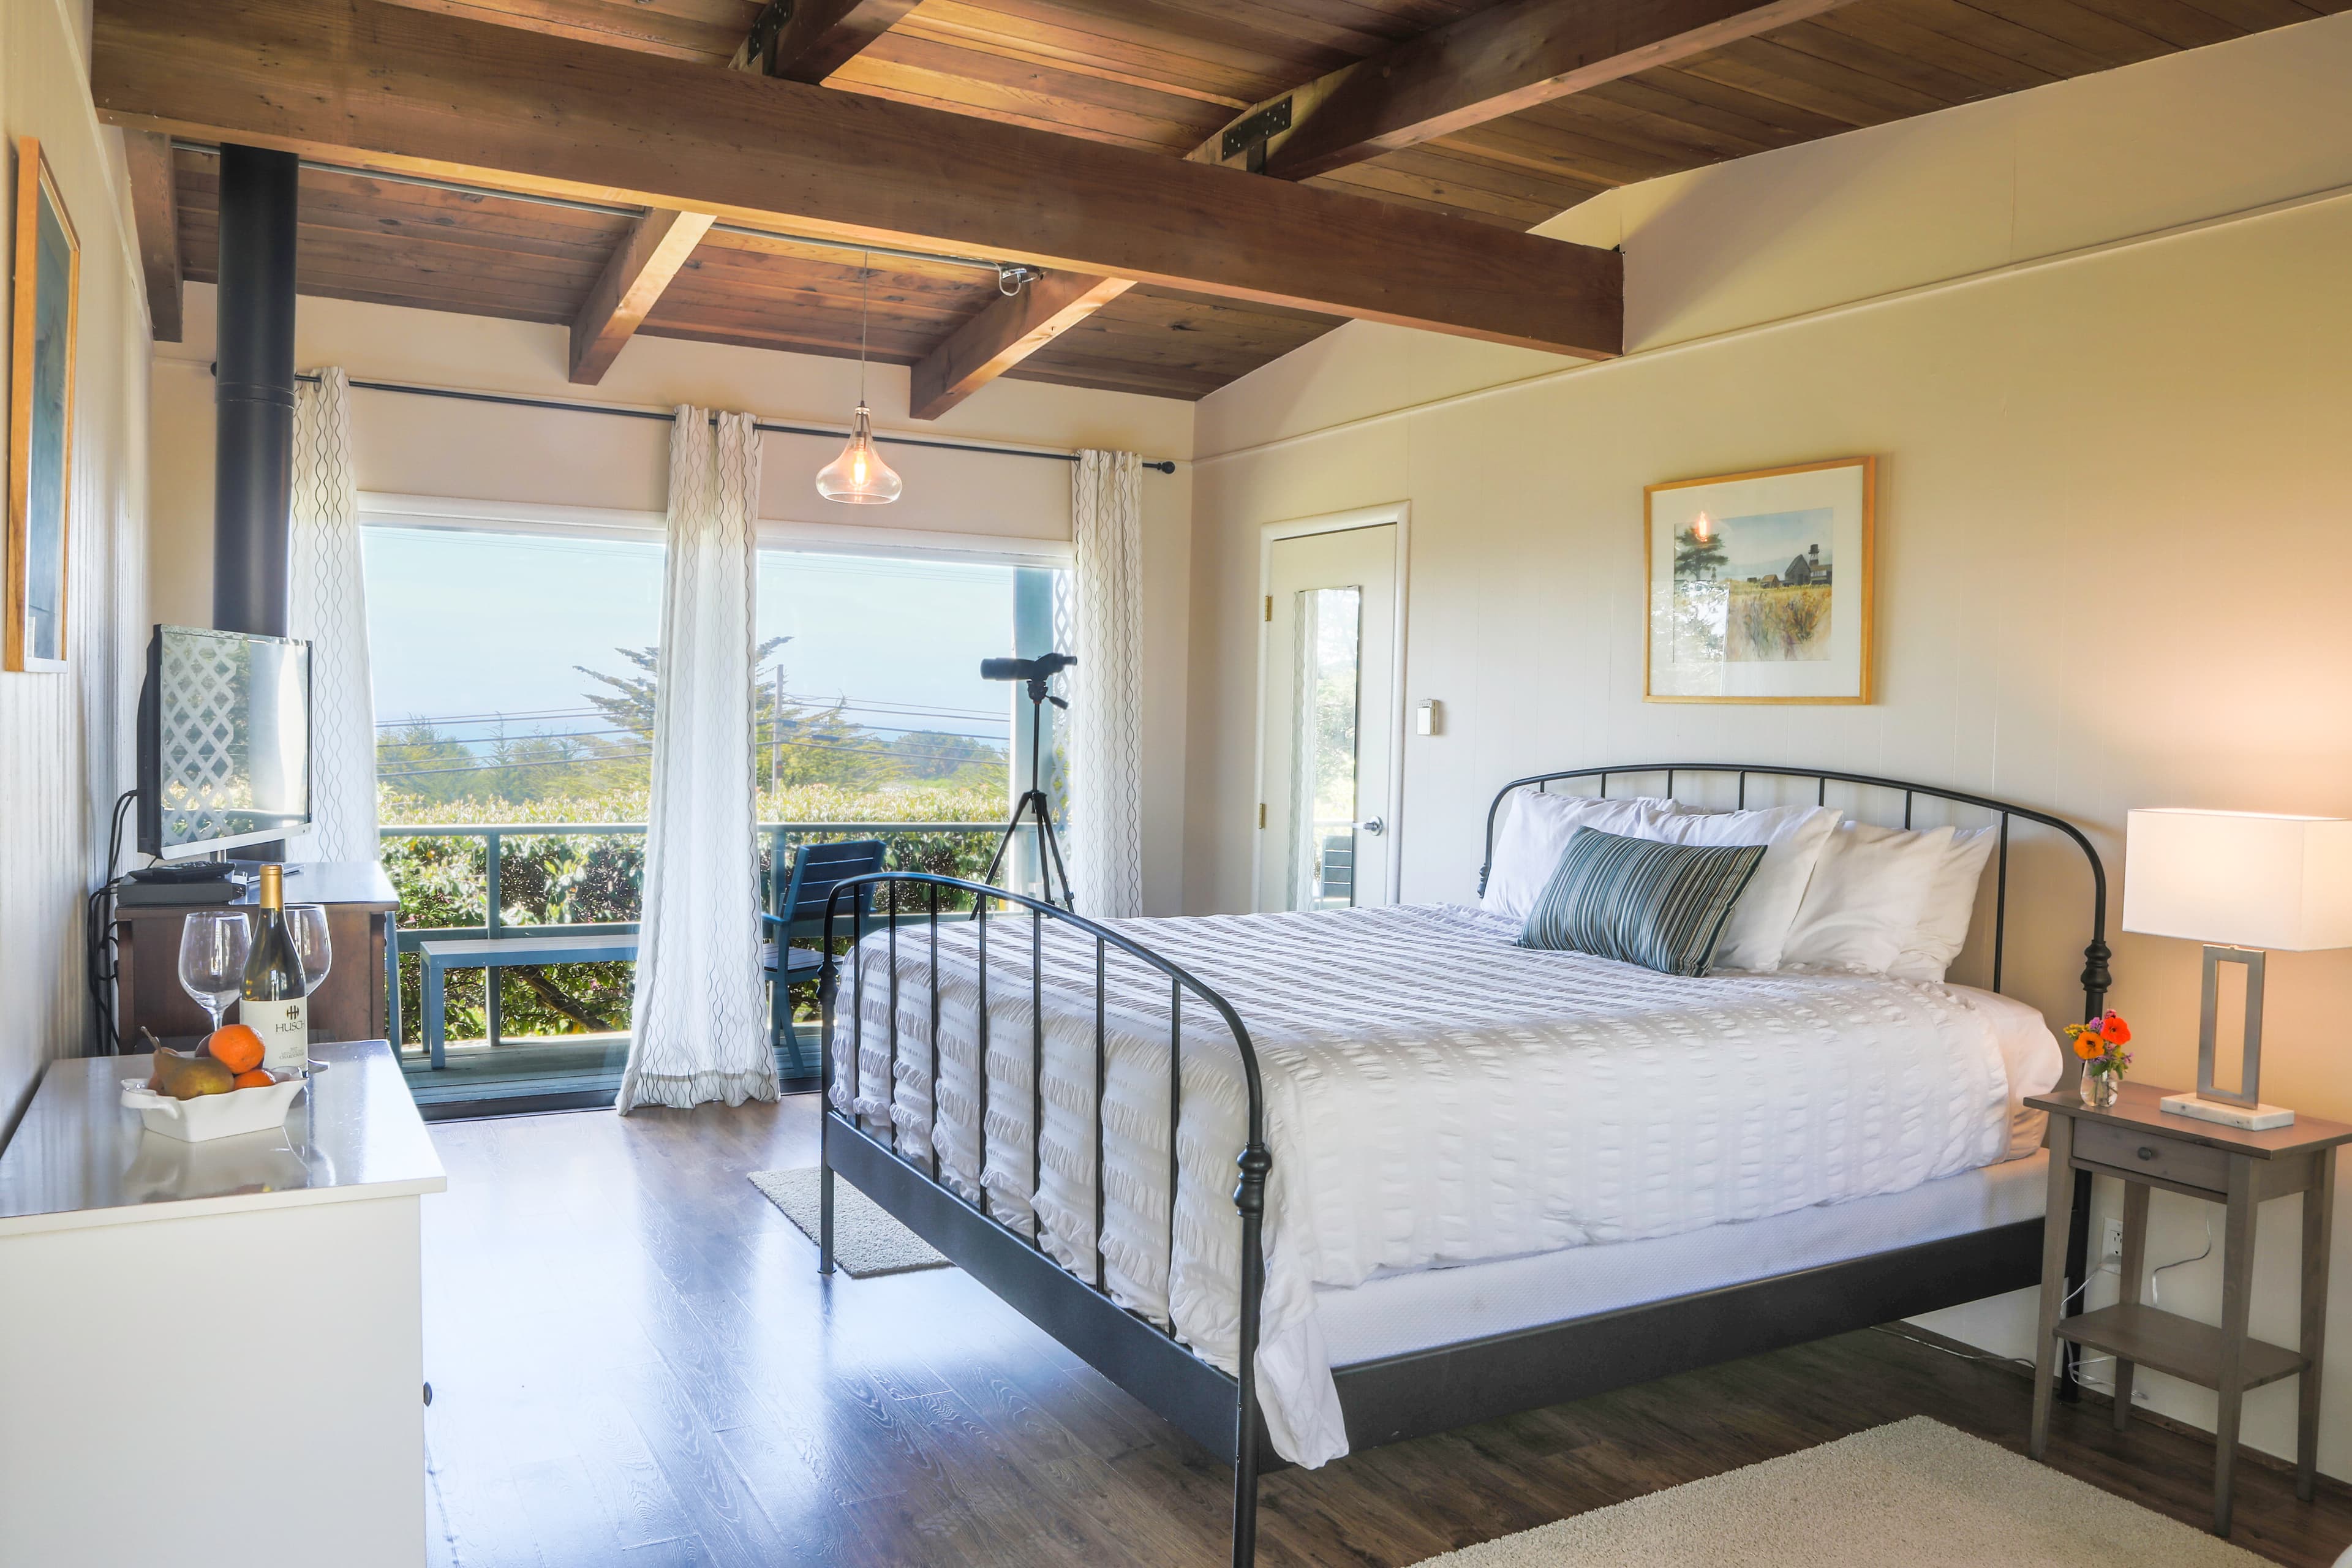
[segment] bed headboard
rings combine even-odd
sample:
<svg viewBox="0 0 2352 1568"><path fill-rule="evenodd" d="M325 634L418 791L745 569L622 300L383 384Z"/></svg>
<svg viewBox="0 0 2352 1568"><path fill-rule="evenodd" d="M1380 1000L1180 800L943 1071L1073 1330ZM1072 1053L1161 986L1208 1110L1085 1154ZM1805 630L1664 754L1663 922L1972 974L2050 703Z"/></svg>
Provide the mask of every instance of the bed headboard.
<svg viewBox="0 0 2352 1568"><path fill-rule="evenodd" d="M1817 803L1824 805L1831 783L1902 795L1904 827L1910 827L1916 801L1923 796L1990 812L1998 818L1991 990L2002 989L2012 818L2053 828L2081 851L2089 868L2093 892L2089 940L2084 949L2084 966L2081 973L2087 1018L2099 1016L2111 985L2111 951L2104 937L2107 889L2103 862L2084 834L2065 819L2032 808L1926 784L1834 771L1772 764L1699 763L1620 764L1570 769L1515 779L1499 790L1486 815L1485 854L1477 883L1483 895L1491 868L1496 831L1503 805L1515 791L1531 787L1540 791L1560 781L1593 779L1600 795L1608 795L1611 778L1664 776L1664 791L1643 791L1674 799L1676 777L1737 778L1737 803L1745 808L1750 775L1814 781Z"/></svg>

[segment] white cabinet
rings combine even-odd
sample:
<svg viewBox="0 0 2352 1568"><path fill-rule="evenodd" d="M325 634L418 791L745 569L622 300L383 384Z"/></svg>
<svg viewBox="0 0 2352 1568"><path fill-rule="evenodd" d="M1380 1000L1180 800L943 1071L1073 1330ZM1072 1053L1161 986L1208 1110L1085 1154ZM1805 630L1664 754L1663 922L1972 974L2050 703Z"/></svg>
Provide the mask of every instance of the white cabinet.
<svg viewBox="0 0 2352 1568"><path fill-rule="evenodd" d="M0 1161L0 1568L144 1568L165 1563L186 1568L418 1568L425 1549L418 1203L446 1180L387 1046L362 1042L315 1047L324 1066L282 1130L189 1145L146 1131L117 1102L120 1079L147 1073L146 1057L56 1061Z"/></svg>

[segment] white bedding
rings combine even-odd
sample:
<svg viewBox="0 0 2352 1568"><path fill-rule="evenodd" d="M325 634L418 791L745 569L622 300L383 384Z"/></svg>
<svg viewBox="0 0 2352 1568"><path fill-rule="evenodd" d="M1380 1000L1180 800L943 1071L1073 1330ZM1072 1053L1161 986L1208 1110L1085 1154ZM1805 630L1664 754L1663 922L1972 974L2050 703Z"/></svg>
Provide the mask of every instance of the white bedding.
<svg viewBox="0 0 2352 1568"><path fill-rule="evenodd" d="M1630 1308L2042 1217L2047 1191L2047 1154L2038 1148L2014 1160L1958 1173L1898 1193L1801 1209L1765 1219L1607 1246L1566 1248L1527 1257L1379 1276L1356 1288L1318 1288L1316 1305L1332 1365L1342 1367Z"/></svg>
<svg viewBox="0 0 2352 1568"><path fill-rule="evenodd" d="M1314 1292L1397 1271L1658 1237L1888 1193L2000 1161L2011 1152L2017 1101L2056 1082L2059 1051L2038 1013L1979 991L1858 974L1787 972L1684 979L1579 954L1519 949L1515 924L1456 906L1121 921L1117 929L1199 977L1234 1005L1256 1047L1274 1161L1265 1225L1267 1278L1258 1373L1270 1437L1286 1458L1316 1466L1347 1451ZM1095 942L1070 927L1046 923L1043 1188L1032 1179L1030 919L990 920L987 1161L979 1171L974 926L940 927L940 1145L943 1178L1013 1226L1029 1225L1033 1190L1050 1253L1091 1279L1094 1271ZM1113 949L1108 954L1105 1277L1116 1300L1157 1319L1168 1315L1168 978ZM1230 1371L1238 1345L1238 1225L1231 1202L1245 1107L1237 1051L1211 1010L1186 995L1173 1322L1198 1352ZM866 1025L855 1097L843 1059L833 1094L922 1159L930 1130L929 947L919 927L898 937L898 1052L892 1083L885 936L868 937L861 994L843 1001Z"/></svg>

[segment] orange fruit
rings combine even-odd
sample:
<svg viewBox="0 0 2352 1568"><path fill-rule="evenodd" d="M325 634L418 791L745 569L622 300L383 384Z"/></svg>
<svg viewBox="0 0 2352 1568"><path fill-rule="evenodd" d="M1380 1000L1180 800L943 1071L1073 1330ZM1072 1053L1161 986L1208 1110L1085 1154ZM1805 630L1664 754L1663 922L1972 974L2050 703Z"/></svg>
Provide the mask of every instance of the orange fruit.
<svg viewBox="0 0 2352 1568"><path fill-rule="evenodd" d="M268 1069L256 1068L236 1074L233 1085L238 1089L271 1086L277 1081Z"/></svg>
<svg viewBox="0 0 2352 1568"><path fill-rule="evenodd" d="M212 1034L205 1042L204 1050L236 1074L246 1073L260 1067L265 1056L264 1043L255 1030L240 1023L225 1026Z"/></svg>

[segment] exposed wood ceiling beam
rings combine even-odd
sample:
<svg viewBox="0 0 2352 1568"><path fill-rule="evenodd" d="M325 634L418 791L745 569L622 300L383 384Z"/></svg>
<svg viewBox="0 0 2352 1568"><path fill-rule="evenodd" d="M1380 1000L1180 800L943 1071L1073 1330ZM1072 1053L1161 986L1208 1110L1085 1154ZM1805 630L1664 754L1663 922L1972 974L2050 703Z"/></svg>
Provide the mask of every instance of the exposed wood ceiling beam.
<svg viewBox="0 0 2352 1568"><path fill-rule="evenodd" d="M710 5L688 7L646 0L617 5L612 0L386 0L391 3L547 34L709 64L722 63L740 37L740 25L710 16Z"/></svg>
<svg viewBox="0 0 2352 1568"><path fill-rule="evenodd" d="M1133 286L1131 280L1056 272L1029 282L1017 295L995 299L954 331L946 341L911 368L909 412L916 418L933 420Z"/></svg>
<svg viewBox="0 0 2352 1568"><path fill-rule="evenodd" d="M598 383L716 220L712 214L656 208L640 218L616 247L571 328L570 381L583 385Z"/></svg>
<svg viewBox="0 0 2352 1568"><path fill-rule="evenodd" d="M1503 4L1432 30L1374 58L1339 69L1249 108L1229 123L1236 127L1279 104L1285 106L1288 128L1228 154L1222 129L1188 155L1191 161L1242 167L1297 181L1487 121L1832 9L1843 0L1506 0ZM992 305L917 370L934 384L958 374L970 378L961 396L1008 371L1050 339L1026 337L1015 314ZM1113 279L1055 275L1061 296L1082 297ZM979 333L985 353L960 340L987 321L996 334Z"/></svg>
<svg viewBox="0 0 2352 1568"><path fill-rule="evenodd" d="M755 55L752 45L764 43L763 36L756 31L732 63L740 68L807 83L820 83L884 34L918 4L919 0L792 0L787 19L774 31L772 50L762 48Z"/></svg>
<svg viewBox="0 0 2352 1568"><path fill-rule="evenodd" d="M165 342L181 342L183 332L182 267L179 246L175 174L168 138L160 134L133 132L124 137L131 199L154 341Z"/></svg>
<svg viewBox="0 0 2352 1568"><path fill-rule="evenodd" d="M1264 173L1300 181L1457 132L1834 10L1845 0L1504 0L1252 107L1228 124L1238 124L1287 99L1290 125L1265 141ZM1224 154L1222 131L1190 155L1198 162L1239 163L1246 153Z"/></svg>
<svg viewBox="0 0 2352 1568"><path fill-rule="evenodd" d="M365 0L221 0L194 10L173 0L98 0L92 53L93 96L103 116L126 126L283 149L343 163L655 207L675 207L824 237L967 253L1591 357L1622 352L1622 258L1613 252L1504 231L1452 217L909 104L672 61Z"/></svg>

